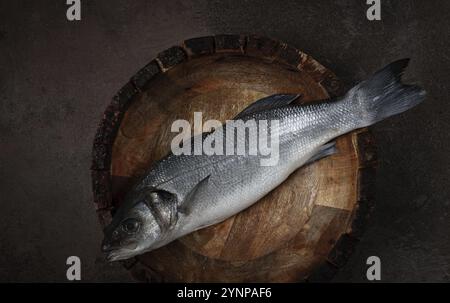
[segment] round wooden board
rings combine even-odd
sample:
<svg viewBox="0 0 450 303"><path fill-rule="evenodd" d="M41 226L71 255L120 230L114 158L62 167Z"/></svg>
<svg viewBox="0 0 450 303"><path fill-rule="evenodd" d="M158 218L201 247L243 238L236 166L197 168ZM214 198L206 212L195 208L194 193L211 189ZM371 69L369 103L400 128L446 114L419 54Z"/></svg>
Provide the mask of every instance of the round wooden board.
<svg viewBox="0 0 450 303"><path fill-rule="evenodd" d="M190 234L162 248L123 262L138 280L149 281L194 282L269 282L323 281L331 278L339 267L343 266L361 234L366 219L372 207L372 184L374 178L375 150L372 138L365 129L337 138L338 154L302 168L290 176L284 183L251 207L221 223ZM181 45L165 51L136 74L113 99L100 126L94 142L92 171L95 203L103 226L111 220L111 213L121 202L128 189L152 164L168 153L171 140L176 134L170 131L172 122L179 118L193 122L193 112L203 112L203 120L212 119L223 121L231 118L256 99L277 93L303 94L300 103L326 99L339 93L339 83L334 74L322 66L309 56L283 43L261 37L232 35L221 35L187 40Z"/></svg>

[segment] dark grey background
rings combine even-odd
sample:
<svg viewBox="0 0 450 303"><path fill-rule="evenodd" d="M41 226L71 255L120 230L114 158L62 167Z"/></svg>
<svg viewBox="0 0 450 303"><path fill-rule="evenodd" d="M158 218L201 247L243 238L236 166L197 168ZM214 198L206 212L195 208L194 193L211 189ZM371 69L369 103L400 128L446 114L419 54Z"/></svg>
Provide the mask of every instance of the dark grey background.
<svg viewBox="0 0 450 303"><path fill-rule="evenodd" d="M84 281L130 281L129 274L118 265L105 264L99 251L102 234L94 212L89 171L91 146L96 127L111 97L134 73L148 62L159 52L187 38L218 33L254 33L285 41L308 53L335 72L348 87L389 62L402 57L412 57L407 77L421 83L429 93L426 102L408 113L391 119L373 127L379 149L380 165L377 184L377 206L365 236L345 268L336 276L335 281L364 281L367 256L376 255L382 259L382 281L450 281L450 173L450 103L448 99L449 59L449 1L382 1L382 21L370 22L366 19L367 6L363 0L345 1L172 1L166 0L142 1L82 1L82 21L67 22L65 1L48 1L0 0L0 281L65 281L66 257L73 255L80 256L82 261L82 277Z"/></svg>

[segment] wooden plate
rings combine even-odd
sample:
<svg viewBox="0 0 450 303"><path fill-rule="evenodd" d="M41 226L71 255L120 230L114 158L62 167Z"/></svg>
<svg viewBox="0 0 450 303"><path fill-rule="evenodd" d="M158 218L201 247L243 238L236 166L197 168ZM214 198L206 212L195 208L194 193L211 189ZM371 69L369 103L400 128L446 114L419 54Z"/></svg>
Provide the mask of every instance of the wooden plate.
<svg viewBox="0 0 450 303"><path fill-rule="evenodd" d="M219 224L193 233L157 250L123 262L137 280L146 281L197 282L205 281L248 282L266 282L323 281L331 278L339 267L344 265L363 229L365 220L372 207L372 183L374 178L375 150L371 135L364 129L341 137L337 139L338 154L302 168L290 176L288 180L250 208ZM178 118L193 121L193 112L202 111L204 119L226 120L231 118L255 100L276 93L302 93L302 102L312 102L340 94L338 81L334 74L304 53L286 44L262 37L231 35L190 39L161 53L130 80L113 99L98 130L94 143L92 171L95 203L101 223L105 226L111 219L111 214L133 182L153 163L170 151L170 142L175 134L170 132L171 123Z"/></svg>

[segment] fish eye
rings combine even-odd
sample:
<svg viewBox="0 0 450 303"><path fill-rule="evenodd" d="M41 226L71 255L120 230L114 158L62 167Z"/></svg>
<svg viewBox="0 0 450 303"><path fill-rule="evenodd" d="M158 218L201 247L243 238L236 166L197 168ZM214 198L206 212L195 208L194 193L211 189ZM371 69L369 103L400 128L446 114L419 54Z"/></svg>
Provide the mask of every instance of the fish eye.
<svg viewBox="0 0 450 303"><path fill-rule="evenodd" d="M121 224L123 230L128 233L134 233L139 229L140 225L139 221L137 219L131 218L127 218L129 219L124 220Z"/></svg>

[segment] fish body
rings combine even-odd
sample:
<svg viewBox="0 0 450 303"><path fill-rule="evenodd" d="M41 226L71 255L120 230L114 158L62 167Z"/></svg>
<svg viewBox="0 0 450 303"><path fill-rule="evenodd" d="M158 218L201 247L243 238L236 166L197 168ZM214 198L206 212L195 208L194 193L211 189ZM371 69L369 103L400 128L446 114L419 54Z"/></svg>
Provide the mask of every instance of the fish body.
<svg viewBox="0 0 450 303"><path fill-rule="evenodd" d="M389 65L375 74L369 79L358 84L343 96L332 100L303 105L292 103L299 97L294 95L274 95L257 101L242 112L235 118L243 121L277 121L277 127L271 126L269 131L277 133L279 143L279 152L277 164L272 166L261 165L261 155L250 155L248 151L240 155L178 155L170 154L153 165L147 173L132 189L106 229L103 249L109 260L125 259L160 247L191 232L222 221L249 207L279 185L301 166L337 152L332 139L356 129L369 126L388 117L405 111L424 100L425 92L417 86L405 85L400 82L400 78L409 60L399 60ZM226 133L226 125L214 131L214 136L223 137L223 144L230 139ZM247 145L250 141L249 135L237 140L244 140Z"/></svg>

